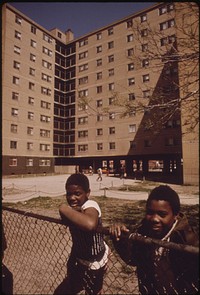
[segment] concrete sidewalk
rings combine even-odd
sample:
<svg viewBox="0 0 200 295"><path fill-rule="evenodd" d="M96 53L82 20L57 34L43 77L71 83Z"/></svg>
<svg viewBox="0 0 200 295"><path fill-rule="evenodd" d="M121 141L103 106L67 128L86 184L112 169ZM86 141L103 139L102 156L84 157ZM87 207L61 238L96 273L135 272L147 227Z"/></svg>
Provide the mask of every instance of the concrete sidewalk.
<svg viewBox="0 0 200 295"><path fill-rule="evenodd" d="M65 194L65 183L69 175L55 175L51 176L45 175L47 176L41 176L10 178L2 178L2 191L3 203L8 202L15 203L20 201L24 201L41 196L56 197L61 196ZM139 184L142 185L142 182L138 180L128 179L122 179L115 177L103 175L102 181L96 181L97 177L97 173L91 176L87 175L89 179L90 183L91 191L91 196L104 196L118 199L131 200L146 200L148 196L148 192L138 192L120 191L116 189L123 185L135 185ZM179 193L178 191L182 204L187 204L191 205L195 204L199 204L199 197L194 192L190 194L186 193Z"/></svg>

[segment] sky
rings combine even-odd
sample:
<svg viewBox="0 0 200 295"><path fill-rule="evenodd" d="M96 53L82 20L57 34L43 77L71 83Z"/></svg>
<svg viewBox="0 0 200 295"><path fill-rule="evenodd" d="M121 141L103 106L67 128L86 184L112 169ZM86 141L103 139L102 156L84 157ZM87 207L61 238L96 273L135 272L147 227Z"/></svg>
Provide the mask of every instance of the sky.
<svg viewBox="0 0 200 295"><path fill-rule="evenodd" d="M133 2L135 1L127 2L17 2L6 2L13 6L21 12L43 27L48 30L55 28L57 28L63 32L68 31L66 30L71 29L74 34L74 37L77 38L101 28L132 14L140 11L153 5L158 2Z"/></svg>

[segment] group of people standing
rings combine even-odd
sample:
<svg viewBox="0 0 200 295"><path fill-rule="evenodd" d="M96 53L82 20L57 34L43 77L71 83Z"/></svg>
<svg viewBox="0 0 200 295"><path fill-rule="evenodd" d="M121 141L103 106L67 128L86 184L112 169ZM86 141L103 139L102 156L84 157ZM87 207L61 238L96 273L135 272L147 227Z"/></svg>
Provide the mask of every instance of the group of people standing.
<svg viewBox="0 0 200 295"><path fill-rule="evenodd" d="M67 263L67 276L58 288L56 289L54 294L77 294L84 289L86 295L102 294L103 281L111 251L104 239L104 235L97 229L102 226L102 215L101 210L97 202L89 199L90 193L90 188L89 181L86 175L82 174L73 174L66 180L66 195L67 203L60 205L59 212L64 224L69 227L72 237L73 244L70 256ZM196 256L190 253L184 253L180 251L169 249L151 244L146 244L124 237L123 233L129 233L129 229L125 225L113 223L109 227L109 233L116 251L127 264L136 266L137 270L138 282L140 294L198 294L199 272L198 260ZM185 215L181 212L179 196L169 185L160 185L152 190L146 202L146 212L143 219L136 229L136 233L143 236L165 241L169 241L180 244L187 245L198 246L198 236L189 224Z"/></svg>

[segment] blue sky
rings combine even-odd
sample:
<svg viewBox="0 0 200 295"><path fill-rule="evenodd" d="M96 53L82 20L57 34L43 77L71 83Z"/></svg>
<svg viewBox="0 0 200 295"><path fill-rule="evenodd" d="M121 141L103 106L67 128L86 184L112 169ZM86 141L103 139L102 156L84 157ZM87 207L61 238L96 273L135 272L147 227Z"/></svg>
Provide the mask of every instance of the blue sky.
<svg viewBox="0 0 200 295"><path fill-rule="evenodd" d="M33 20L34 21L46 29L50 30L56 27L57 28L64 32L70 28L73 32L76 39L95 30L108 25L113 22L140 11L151 6L158 2L137 2L131 1L133 2L7 2L10 4Z"/></svg>

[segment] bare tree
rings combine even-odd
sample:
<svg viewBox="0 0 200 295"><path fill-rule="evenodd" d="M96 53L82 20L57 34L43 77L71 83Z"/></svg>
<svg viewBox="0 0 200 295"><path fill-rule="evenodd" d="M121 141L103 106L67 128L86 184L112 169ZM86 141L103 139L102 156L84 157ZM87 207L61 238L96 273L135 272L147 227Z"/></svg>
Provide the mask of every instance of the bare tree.
<svg viewBox="0 0 200 295"><path fill-rule="evenodd" d="M158 26L157 22L150 22L146 21L142 25L138 18L134 18L132 26L135 47L133 53L129 58L133 63L136 71L146 67L153 73L160 73L156 86L154 85L152 89L148 89L146 93L148 100L140 99L143 97L136 97L136 99L130 101L127 97L123 97L120 93L112 92L115 99L115 106L118 107L120 117L124 117L134 112L142 112L147 114L141 126L148 129L154 127L154 132L159 132L170 120L182 125L182 134L195 131L199 123L199 6L194 2L175 2L172 10L168 14L168 21ZM88 113L93 114L98 111L91 107L90 101L86 98L81 98L80 104L88 107ZM106 116L110 111L110 107L100 110ZM164 29L166 24L172 33L167 35Z"/></svg>

